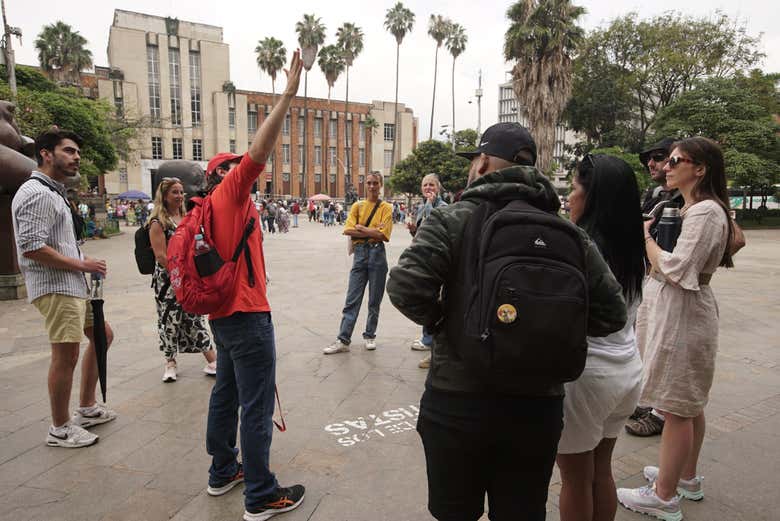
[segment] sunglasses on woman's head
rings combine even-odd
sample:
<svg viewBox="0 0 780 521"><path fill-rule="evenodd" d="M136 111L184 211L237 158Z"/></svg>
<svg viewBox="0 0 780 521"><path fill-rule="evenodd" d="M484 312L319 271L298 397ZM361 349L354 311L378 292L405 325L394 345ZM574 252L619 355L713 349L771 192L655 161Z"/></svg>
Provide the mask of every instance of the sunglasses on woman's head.
<svg viewBox="0 0 780 521"><path fill-rule="evenodd" d="M676 168L677 165L684 162L692 164L696 164L696 161L686 158L678 156L673 156L669 158L668 164L671 169Z"/></svg>
<svg viewBox="0 0 780 521"><path fill-rule="evenodd" d="M170 181L181 182L181 180L177 177L165 177L161 179L163 180L161 181Z"/></svg>

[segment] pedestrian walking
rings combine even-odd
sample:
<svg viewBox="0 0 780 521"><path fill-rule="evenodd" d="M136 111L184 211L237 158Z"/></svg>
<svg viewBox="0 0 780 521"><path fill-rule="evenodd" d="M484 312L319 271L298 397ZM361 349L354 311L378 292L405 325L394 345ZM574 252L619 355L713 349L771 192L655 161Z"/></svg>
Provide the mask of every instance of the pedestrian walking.
<svg viewBox="0 0 780 521"><path fill-rule="evenodd" d="M92 310L87 299L88 291L85 273L97 273L104 277L106 273L106 261L83 256L77 244L78 233L64 183L79 173L82 139L73 132L52 128L39 136L34 143L38 167L16 193L12 202L12 219L19 263L24 276L29 300L44 318L51 349L48 383L52 420L46 439L46 444L55 447L77 448L92 445L98 441L98 436L84 429L116 419L117 414L96 400L95 389L98 378ZM79 406L71 417L69 407L74 371L78 361L80 342L84 335L90 340L82 358ZM113 330L105 321L105 335L108 347L113 339Z"/></svg>
<svg viewBox="0 0 780 521"><path fill-rule="evenodd" d="M643 474L652 484L636 489L621 488L617 492L619 502L631 510L669 521L678 521L683 518L679 498L698 500L703 498L702 478L698 473L698 458L705 436L705 418L704 413L713 379L718 340L718 307L710 282L717 267L733 267L731 244L734 231L729 214L729 202L723 155L719 145L713 141L702 137L693 137L675 143L664 168L668 187L679 190L685 202L682 211L682 230L672 251L664 251L650 234L651 221L645 222L645 247L651 266L650 277L644 286L644 298L637 316L637 340L644 364L640 405L659 410L665 420L661 441L659 466L644 467Z"/></svg>
<svg viewBox="0 0 780 521"><path fill-rule="evenodd" d="M537 147L526 128L514 123L500 123L485 130L477 150L461 154L471 160L468 184L459 202L433 210L389 275L388 293L394 305L408 318L431 329L434 335L431 365L421 402L417 428L425 451L428 480L428 509L437 520L478 519L483 513L487 493L492 521L545 520L549 484L563 422L563 384L577 377L585 361L586 334L603 336L622 329L627 317L621 289L597 249L582 230L557 215L560 203L549 179L534 167Z"/></svg>
<svg viewBox="0 0 780 521"><path fill-rule="evenodd" d="M427 175L422 179L421 186L423 201L418 205L415 216L416 216L415 222L407 224L407 228L412 236L416 235L417 230L429 215L434 208L442 207L447 205L440 196L442 188L439 178L436 174L432 173ZM422 351L430 351L433 340L432 336L425 326L423 326L421 338L414 341L411 346L411 350ZM425 369L429 368L431 358L429 354L419 362L418 367Z"/></svg>
<svg viewBox="0 0 780 521"><path fill-rule="evenodd" d="M292 214L293 225L293 229L298 227L298 217L301 212L300 204L296 199L292 204L290 213Z"/></svg>
<svg viewBox="0 0 780 521"><path fill-rule="evenodd" d="M349 282L338 335L336 341L322 350L326 355L349 351L353 332L367 285L369 291L366 327L362 335L367 350L376 350L376 333L378 325L380 307L384 294L386 277L388 269L385 247L384 243L390 240L393 226L391 205L380 200L379 196L383 180L381 174L372 172L366 176L366 185L367 199L352 205L343 233L350 238L353 250L353 262L349 277Z"/></svg>
<svg viewBox="0 0 780 521"><path fill-rule="evenodd" d="M158 322L159 347L166 359L162 381L168 383L177 381L177 353L201 353L207 361L203 371L208 376L216 376L216 356L202 316L185 312L176 300L167 269L167 245L180 221L185 216L183 184L176 178L165 178L158 186L153 210L149 220L149 236L156 263L152 279Z"/></svg>
<svg viewBox="0 0 780 521"><path fill-rule="evenodd" d="M223 495L245 480L245 521L265 520L274 515L295 509L302 503L305 491L304 486L280 487L270 467L269 459L273 427L276 355L273 323L266 293L265 264L261 230L253 229L246 240L247 255L240 255L237 260L235 284L230 296L217 311L210 314L209 320L217 347L217 376L210 398L206 439L206 446L212 461L209 471L208 494L215 496ZM298 89L302 67L300 52L295 51L287 75L287 86L272 110L256 133L246 154L219 153L210 160L207 167L207 185L213 211L211 236L218 255L224 259L231 258L250 221L259 217L250 198L252 187L261 174L279 136L285 116ZM238 462L236 445L239 422L239 408L242 463Z"/></svg>
<svg viewBox="0 0 780 521"><path fill-rule="evenodd" d="M627 304L628 318L621 330L603 337L589 336L585 370L576 381L565 384L564 413L565 424L558 447L557 463L560 469L562 486L559 505L561 521L600 520L613 520L618 506L612 470L612 454L617 437L629 415L633 412L639 398L642 365L637 348L634 324L641 297L645 268L642 216L639 206L639 189L633 169L622 159L605 155L587 155L578 165L569 197L571 221L584 230L595 243L621 286Z"/></svg>

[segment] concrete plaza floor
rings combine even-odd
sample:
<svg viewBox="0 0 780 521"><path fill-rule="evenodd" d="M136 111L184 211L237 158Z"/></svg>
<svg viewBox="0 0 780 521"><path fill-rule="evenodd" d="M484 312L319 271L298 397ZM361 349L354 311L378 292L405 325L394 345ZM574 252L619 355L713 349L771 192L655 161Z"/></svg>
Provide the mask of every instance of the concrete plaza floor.
<svg viewBox="0 0 780 521"><path fill-rule="evenodd" d="M93 429L102 437L96 446L75 450L45 447L44 439L50 421L46 382L50 347L37 311L24 301L0 303L0 520L109 520L237 521L243 512L242 486L217 499L206 495L208 460L204 440L206 412L212 381L201 372L204 361L200 355L180 355L180 378L175 384L162 384L163 359L158 349L155 308L148 277L137 274L132 256L132 228L123 228L124 234L107 240L89 241L83 251L108 261L109 275L105 285L106 314L117 336L109 355L108 403L121 414L117 420ZM416 367L421 355L408 347L420 332L385 300L381 313L377 351L367 352L357 340L351 353L325 357L320 350L336 336L350 263L339 227L326 228L306 222L286 235L267 236L264 244L271 277L270 298L276 330L278 360L277 377L288 432L275 433L270 462L282 485L300 482L308 488L303 506L279 519L320 521L429 520L424 455L414 424L426 373ZM706 499L700 503L684 502L685 519L692 521L766 521L778 519L777 471L780 448L780 231L747 232L748 247L736 257L737 269L719 271L713 282L721 312L720 350L708 414L708 432L701 459L701 472L705 475ZM624 434L619 438L613 468L620 485L641 485L641 467L657 462L659 438L635 439ZM391 267L411 239L399 226L387 250ZM548 519L557 520L560 484L557 470L551 481ZM644 519L620 508L616 519L623 521ZM355 332L358 340L366 316L362 312Z"/></svg>

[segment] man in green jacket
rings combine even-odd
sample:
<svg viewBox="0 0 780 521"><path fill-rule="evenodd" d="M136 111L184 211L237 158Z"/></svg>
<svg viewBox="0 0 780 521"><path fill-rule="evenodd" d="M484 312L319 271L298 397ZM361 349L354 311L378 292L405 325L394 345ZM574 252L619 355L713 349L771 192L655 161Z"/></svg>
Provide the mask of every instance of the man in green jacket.
<svg viewBox="0 0 780 521"><path fill-rule="evenodd" d="M560 203L550 181L533 166L536 160L536 145L526 128L514 123L501 123L486 129L475 152L460 154L471 160L468 185L459 202L433 211L390 273L387 292L392 302L405 316L435 332L431 364L421 402L421 410L417 428L424 444L429 485L429 511L439 520L476 520L484 513L484 494L488 494L491 521L544 520L548 488L563 423L563 385L538 387L519 380L511 392L496 393L481 377L454 354L447 327L442 298L446 298L449 283L456 283L464 231L471 215L482 202L512 197L523 199L536 208L556 214ZM578 227L585 249L588 299L588 335L603 336L621 329L626 322L626 309L621 288L595 246Z"/></svg>

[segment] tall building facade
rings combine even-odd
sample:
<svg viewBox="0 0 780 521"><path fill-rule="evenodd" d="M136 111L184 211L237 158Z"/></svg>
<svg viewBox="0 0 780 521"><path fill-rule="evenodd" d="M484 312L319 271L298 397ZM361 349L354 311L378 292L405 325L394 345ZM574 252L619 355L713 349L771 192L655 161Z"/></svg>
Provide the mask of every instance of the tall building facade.
<svg viewBox="0 0 780 521"><path fill-rule="evenodd" d="M256 132L275 104L273 94L237 89L230 80L229 67L230 59L229 46L223 42L223 28L116 9L109 35L108 50L109 67L96 67L96 86L98 95L115 105L117 113L142 124L133 156L120 163L117 174L106 176L106 191L114 194L134 188L152 194L152 175L164 161L175 159L198 161L205 168L208 159L219 151L245 152ZM266 168L265 178L259 180L257 189L268 194L300 197L322 192L341 198L351 182L362 196L365 175L373 170L389 176L389 159L393 136L398 133L396 160L406 157L416 147L418 122L411 109L399 104L398 130L394 124L394 104L381 101L366 103L350 101L348 106L342 101L295 97L285 120L280 138Z"/></svg>
<svg viewBox="0 0 780 521"><path fill-rule="evenodd" d="M516 122L528 128L533 136L533 130L529 125L527 114L516 98L511 81L499 85L499 91L498 122ZM553 156L558 165L558 169L553 174L553 182L556 188L563 189L568 187L567 172L563 169L566 159L565 146L574 144L578 141L576 133L562 125L557 125L555 131L555 143Z"/></svg>

